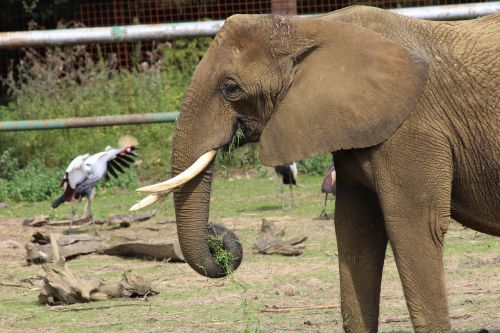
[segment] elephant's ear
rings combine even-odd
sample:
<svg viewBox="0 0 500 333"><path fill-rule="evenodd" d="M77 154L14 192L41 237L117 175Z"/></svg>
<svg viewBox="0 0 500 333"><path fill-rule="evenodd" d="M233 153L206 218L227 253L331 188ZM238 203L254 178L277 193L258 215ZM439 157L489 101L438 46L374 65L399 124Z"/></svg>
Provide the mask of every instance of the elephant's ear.
<svg viewBox="0 0 500 333"><path fill-rule="evenodd" d="M308 52L301 50L293 50L300 56L287 55L295 67L294 74L289 90L278 105L263 131L260 138L260 157L264 164L272 166L299 160L325 152L332 152L343 149L362 148L371 146L381 143L390 137L415 108L427 82L428 66L420 57L398 44L370 30L351 24L327 21L311 23L311 19L297 20L297 33L308 33L315 42Z"/></svg>

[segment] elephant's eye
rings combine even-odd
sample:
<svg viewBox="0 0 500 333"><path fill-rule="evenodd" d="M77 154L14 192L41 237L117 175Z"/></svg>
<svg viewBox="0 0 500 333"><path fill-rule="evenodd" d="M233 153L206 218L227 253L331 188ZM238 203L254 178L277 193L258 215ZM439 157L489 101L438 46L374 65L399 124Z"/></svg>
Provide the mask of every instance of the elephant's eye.
<svg viewBox="0 0 500 333"><path fill-rule="evenodd" d="M238 99L242 96L243 92L243 89L234 81L229 79L229 80L224 81L223 85L222 86L222 92L225 98L233 101Z"/></svg>

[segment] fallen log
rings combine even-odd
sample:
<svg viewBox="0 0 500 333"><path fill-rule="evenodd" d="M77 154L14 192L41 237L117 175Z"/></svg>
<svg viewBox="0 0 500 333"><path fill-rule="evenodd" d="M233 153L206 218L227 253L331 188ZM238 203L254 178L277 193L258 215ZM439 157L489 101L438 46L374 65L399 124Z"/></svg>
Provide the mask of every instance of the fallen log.
<svg viewBox="0 0 500 333"><path fill-rule="evenodd" d="M143 240L137 240L119 237L114 237L110 239L104 239L86 234L65 235L59 234L50 234L50 236L38 232L32 235L32 242L25 244L27 255L26 259L29 264L39 264L54 261L54 253L58 253L59 257L68 260L72 259L78 256L97 252L102 254L144 258L145 257L153 258L161 260L167 260L183 262L184 258L179 244L177 240L165 241ZM51 237L58 237L56 242L51 241Z"/></svg>
<svg viewBox="0 0 500 333"><path fill-rule="evenodd" d="M77 235L58 235L57 244L60 257L68 260L81 255L96 252L98 246L103 240L86 234L79 234ZM34 233L32 242L26 244L25 248L27 252L26 257L28 264L39 264L53 261L53 253L54 245L50 245L50 236L47 236L40 233Z"/></svg>
<svg viewBox="0 0 500 333"><path fill-rule="evenodd" d="M119 240L115 239L106 243L99 247L99 252L110 255L141 257L149 257L161 260L167 260L183 262L184 258L179 244L177 240L169 241L157 241L135 240Z"/></svg>
<svg viewBox="0 0 500 333"><path fill-rule="evenodd" d="M141 276L129 270L124 272L120 282L109 282L99 279L88 279L82 278L69 269L66 264L53 266L43 265L46 276L42 278L43 284L38 299L39 304L57 305L64 304L84 303L112 298L129 297L127 298L143 297L158 294L152 288L150 282L146 280Z"/></svg>

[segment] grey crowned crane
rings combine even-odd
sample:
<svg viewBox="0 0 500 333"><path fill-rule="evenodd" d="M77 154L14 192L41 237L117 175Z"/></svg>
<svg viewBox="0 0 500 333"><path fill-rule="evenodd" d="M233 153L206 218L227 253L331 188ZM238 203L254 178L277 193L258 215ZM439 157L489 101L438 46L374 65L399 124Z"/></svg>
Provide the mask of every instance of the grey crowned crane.
<svg viewBox="0 0 500 333"><path fill-rule="evenodd" d="M326 173L326 174L322 183L321 191L326 194L325 195L324 206L322 212L320 213L320 217L328 218L328 216L326 212L326 209L328 194L332 194L335 195L336 193L336 174L334 162L332 160L332 162Z"/></svg>
<svg viewBox="0 0 500 333"><path fill-rule="evenodd" d="M86 197L87 201L84 211L84 217L91 217L94 224L94 220L92 216L91 205L94 194L94 187L103 179L109 179L110 174L114 177L118 177L118 172L125 173L124 168L129 167L129 163L133 163L136 156L136 146L131 146L120 148L112 148L108 146L105 150L96 154L92 155L87 154L76 157L69 165L61 182L61 186L64 187L64 193L52 203L52 208L56 208L64 202L69 202L75 199L77 200ZM75 208L73 208L71 222L73 221L75 214ZM71 231L71 223L69 228Z"/></svg>
<svg viewBox="0 0 500 333"><path fill-rule="evenodd" d="M282 210L285 210L284 197L284 185L289 185L291 193L291 206L293 209L294 205L293 186L297 184L297 180L298 172L296 162L291 162L293 163L276 166L274 168L277 176L281 178L281 188L282 206Z"/></svg>

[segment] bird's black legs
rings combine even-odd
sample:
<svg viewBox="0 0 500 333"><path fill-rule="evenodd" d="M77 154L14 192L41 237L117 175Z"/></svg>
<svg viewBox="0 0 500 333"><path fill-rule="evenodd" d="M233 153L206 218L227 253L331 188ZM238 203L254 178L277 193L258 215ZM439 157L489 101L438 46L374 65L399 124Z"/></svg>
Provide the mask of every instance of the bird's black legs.
<svg viewBox="0 0 500 333"><path fill-rule="evenodd" d="M86 217L90 217L96 235L100 235L99 234L95 221L94 217L92 213L92 207L91 207L93 199L95 195L95 191L96 190L92 189L90 195L87 196L87 203L85 207L84 216Z"/></svg>
<svg viewBox="0 0 500 333"><path fill-rule="evenodd" d="M285 193L284 185L282 182L280 185L280 190L282 202L282 210L285 211L290 209L296 207L294 201L294 197L293 186L294 185L290 184L291 202L291 206L290 208L286 208L285 205L285 198L284 191Z"/></svg>
<svg viewBox="0 0 500 333"><path fill-rule="evenodd" d="M284 191L284 186L282 182L280 185L280 189L282 201L282 211L285 211L285 206Z"/></svg>
<svg viewBox="0 0 500 333"><path fill-rule="evenodd" d="M76 214L76 207L74 203L72 206L72 212L70 220L69 227L67 231L68 236L71 232L72 225L74 221Z"/></svg>
<svg viewBox="0 0 500 333"><path fill-rule="evenodd" d="M322 218L326 218L327 220L328 216L326 210L327 203L328 193L325 193L325 197L323 210L321 211L320 216Z"/></svg>

